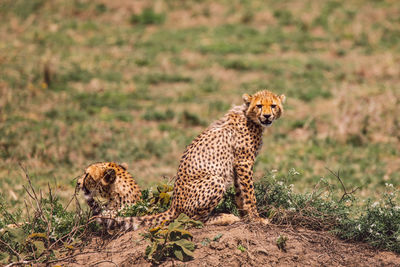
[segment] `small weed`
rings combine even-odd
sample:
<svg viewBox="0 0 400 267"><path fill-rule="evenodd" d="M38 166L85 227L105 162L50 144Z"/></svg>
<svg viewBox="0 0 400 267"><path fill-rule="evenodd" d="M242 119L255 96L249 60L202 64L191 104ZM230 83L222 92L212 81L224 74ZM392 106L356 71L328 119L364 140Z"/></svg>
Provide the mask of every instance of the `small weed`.
<svg viewBox="0 0 400 267"><path fill-rule="evenodd" d="M280 24L285 26L293 24L296 21L294 21L292 13L288 10L282 9L281 9L274 11L274 13L273 14L276 19L278 19L279 23Z"/></svg>
<svg viewBox="0 0 400 267"><path fill-rule="evenodd" d="M237 246L237 249L241 251L242 252L248 251L247 250L247 248L240 244Z"/></svg>
<svg viewBox="0 0 400 267"><path fill-rule="evenodd" d="M202 121L198 116L198 115L185 110L182 114L181 117L180 122L184 123L185 125L194 126L205 125L205 122Z"/></svg>
<svg viewBox="0 0 400 267"><path fill-rule="evenodd" d="M131 23L134 24L150 25L153 24L163 24L166 18L166 14L162 13L156 13L153 8L146 8L139 14L132 14L130 20Z"/></svg>
<svg viewBox="0 0 400 267"><path fill-rule="evenodd" d="M143 119L150 121L164 121L171 120L175 117L175 113L171 109L167 109L165 112L157 111L152 109L148 109L144 115L143 114Z"/></svg>
<svg viewBox="0 0 400 267"><path fill-rule="evenodd" d="M12 262L21 262L21 264L31 264L48 261L61 253L65 253L65 248L73 248L77 243L81 242L81 237L84 232L89 233L91 229L95 229L94 223L88 224L89 214L82 211L78 206L76 211L67 211L65 207L60 203L58 198L54 196L50 188L45 198L40 190L38 193L31 184L31 180L25 169L23 169L30 186L25 188L30 200L26 202L27 208L27 213L24 218L25 222L21 223L21 211L11 213L3 197L0 197L0 244L0 263L5 264Z"/></svg>
<svg viewBox="0 0 400 267"><path fill-rule="evenodd" d="M213 101L209 102L208 107L209 113L212 114L216 113L219 114L223 112L226 112L230 107L230 105L222 101L216 100L217 101Z"/></svg>
<svg viewBox="0 0 400 267"><path fill-rule="evenodd" d="M288 237L284 235L281 235L277 238L276 243L276 244L278 248L279 249L285 252L287 252L286 247L286 243L288 239Z"/></svg>
<svg viewBox="0 0 400 267"><path fill-rule="evenodd" d="M195 245L192 241L193 237L191 233L186 230L187 226L191 226L202 227L202 223L191 219L184 214L180 214L178 218L168 225L168 227L164 226L160 226L150 229L148 234L144 237L150 240L151 245L147 246L145 253L147 259L156 264L160 263L168 257L174 257L181 261L187 261L192 259L195 248Z"/></svg>
<svg viewBox="0 0 400 267"><path fill-rule="evenodd" d="M213 239L213 241L218 242L223 235L224 234L217 234Z"/></svg>
<svg viewBox="0 0 400 267"><path fill-rule="evenodd" d="M226 189L225 195L223 201L220 202L215 209L215 212L218 213L231 213L237 216L239 215L239 212L236 205L235 198L235 189L232 187L230 187L227 191Z"/></svg>
<svg viewBox="0 0 400 267"><path fill-rule="evenodd" d="M122 211L119 212L119 215L125 217L141 216L151 214L155 214L160 213L166 211L169 207L171 203L171 199L173 191L172 185L168 183L159 183L158 185L149 189L142 191L142 197L140 201L130 206L125 207Z"/></svg>
<svg viewBox="0 0 400 267"><path fill-rule="evenodd" d="M356 200L353 196L358 187L348 192L338 174L334 175L340 183L342 190L339 195L335 191L333 186L323 179L315 186L313 192L304 194L297 194L293 192L293 185L288 185L283 181L276 180L276 174L272 173L254 185L258 209L261 216L269 218L274 224L293 225L305 227L314 230L327 230L346 240L354 240L366 242L374 247L388 249L395 252L400 252L400 244L398 240L400 236L400 192L391 184L386 185L387 191L381 201L373 202L369 201L364 204L356 204ZM222 212L236 212L232 205L234 198L234 191L231 187L225 195L223 202L219 204L218 208L225 207ZM291 170L288 177L294 174L298 175L297 171ZM278 243L284 244L286 240L283 236Z"/></svg>
<svg viewBox="0 0 400 267"><path fill-rule="evenodd" d="M107 10L108 10L106 5L102 3L101 4L97 4L95 7L95 10L100 14L107 12Z"/></svg>
<svg viewBox="0 0 400 267"><path fill-rule="evenodd" d="M205 239L201 241L201 245L204 246L208 246L211 242L211 240L209 238L205 238Z"/></svg>
<svg viewBox="0 0 400 267"><path fill-rule="evenodd" d="M27 18L32 14L39 11L45 4L47 2L44 0L5 0L4 3L0 3L0 14L3 14L7 12L5 11L11 11L13 12L22 19L26 19Z"/></svg>
<svg viewBox="0 0 400 267"><path fill-rule="evenodd" d="M215 92L219 90L219 86L220 86L219 82L215 80L212 76L207 76L200 86L200 90L204 92L209 93Z"/></svg>
<svg viewBox="0 0 400 267"><path fill-rule="evenodd" d="M163 139L159 141L150 141L150 140L145 143L144 150L150 155L160 158L168 151L170 147L170 143L166 140Z"/></svg>
<svg viewBox="0 0 400 267"><path fill-rule="evenodd" d="M177 83L179 82L188 83L192 81L193 80L189 77L182 76L178 74L171 75L163 73L153 73L155 74L151 74L146 77L145 78L146 82L150 84L169 83Z"/></svg>

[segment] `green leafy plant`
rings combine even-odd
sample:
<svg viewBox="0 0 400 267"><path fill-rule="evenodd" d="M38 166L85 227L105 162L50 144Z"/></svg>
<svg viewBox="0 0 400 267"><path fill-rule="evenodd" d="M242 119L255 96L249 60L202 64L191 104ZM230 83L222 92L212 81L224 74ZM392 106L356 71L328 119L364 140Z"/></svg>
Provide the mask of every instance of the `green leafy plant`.
<svg viewBox="0 0 400 267"><path fill-rule="evenodd" d="M143 114L143 119L150 121L165 121L172 120L175 116L175 112L170 109L165 110L167 111L159 111L151 109L148 109L144 115Z"/></svg>
<svg viewBox="0 0 400 267"><path fill-rule="evenodd" d="M125 207L122 211L119 212L119 216L129 217L136 216L140 216L152 214L160 213L168 209L170 205L172 197L173 191L173 186L168 182L166 183L160 183L156 186L142 191L142 195L141 200L130 206Z"/></svg>
<svg viewBox="0 0 400 267"><path fill-rule="evenodd" d="M391 184L386 184L387 190L381 201L374 201L369 200L360 204L354 194L358 188L348 190L338 174L331 172L340 183L340 191L332 184L322 178L311 193L294 193L294 185L288 185L288 179L294 175L300 175L293 168L286 177L278 179L273 171L262 179L254 184L258 210L261 216L268 218L275 224L305 227L312 230L321 230L330 231L342 239L366 242L374 247L386 249L400 253L400 192ZM237 209L234 204L234 189L232 188L226 191L224 200L217 207L217 211L228 213L236 213Z"/></svg>
<svg viewBox="0 0 400 267"><path fill-rule="evenodd" d="M166 15L163 13L156 13L153 8L146 8L139 14L133 14L131 17L130 22L133 24L141 24L145 25L156 24L161 24L165 21Z"/></svg>
<svg viewBox="0 0 400 267"><path fill-rule="evenodd" d="M49 186L48 192L44 197L41 191L37 192L32 185L28 174L24 168L29 187L24 187L29 197L27 208L27 212L22 220L20 211L12 213L8 211L9 207L3 198L0 198L0 212L1 216L0 221L0 263L5 264L11 262L17 262L21 264L28 264L42 262L46 262L69 249L74 247L74 245L81 242L81 237L84 232L88 233L96 229L94 223L88 223L89 219L89 213L82 211L78 205L76 211L68 211L66 207L61 204L57 196L54 196Z"/></svg>
<svg viewBox="0 0 400 267"><path fill-rule="evenodd" d="M223 235L224 234L219 233L221 234L218 234L214 237L212 241L218 242L219 240Z"/></svg>
<svg viewBox="0 0 400 267"><path fill-rule="evenodd" d="M247 249L247 248L240 244L237 246L237 249L241 251L241 252L245 252Z"/></svg>
<svg viewBox="0 0 400 267"><path fill-rule="evenodd" d="M167 226L158 226L149 230L149 233L144 236L150 240L151 245L147 246L145 253L147 259L156 264L160 263L168 257L174 257L181 261L185 261L190 260L193 256L193 251L195 250L195 246L192 241L193 237L191 233L186 230L186 226L191 226L202 227L203 223L191 219L184 214L180 214L174 221Z"/></svg>
<svg viewBox="0 0 400 267"><path fill-rule="evenodd" d="M288 237L284 235L281 235L277 238L276 243L277 247L281 250L285 252L286 252L286 243L288 239Z"/></svg>

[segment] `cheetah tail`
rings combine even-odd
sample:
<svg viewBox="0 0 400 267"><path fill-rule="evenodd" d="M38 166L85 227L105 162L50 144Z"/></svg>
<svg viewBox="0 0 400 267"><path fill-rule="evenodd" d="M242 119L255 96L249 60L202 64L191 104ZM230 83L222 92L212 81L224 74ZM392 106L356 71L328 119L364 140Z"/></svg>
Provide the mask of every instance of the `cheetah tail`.
<svg viewBox="0 0 400 267"><path fill-rule="evenodd" d="M132 230L136 230L142 226L146 226L150 227L159 225L163 223L167 224L171 221L176 218L175 213L173 210L170 209L162 213L157 214L138 217L118 217L114 218L97 216L96 221L106 226L107 229L114 229L118 228L123 229L127 231Z"/></svg>

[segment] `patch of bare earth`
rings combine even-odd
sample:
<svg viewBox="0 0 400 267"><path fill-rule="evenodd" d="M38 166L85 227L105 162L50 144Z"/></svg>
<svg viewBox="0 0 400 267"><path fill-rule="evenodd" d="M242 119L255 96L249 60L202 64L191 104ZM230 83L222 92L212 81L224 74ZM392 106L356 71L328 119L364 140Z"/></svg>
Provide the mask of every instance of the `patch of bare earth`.
<svg viewBox="0 0 400 267"><path fill-rule="evenodd" d="M308 230L300 228L295 229L286 227L281 227L274 225L264 226L241 222L228 226L206 226L201 229L191 229L197 249L195 251L193 260L186 262L186 266L400 266L400 255L389 252L375 250L364 244L356 243L347 243L326 232ZM75 251L68 259L61 263L68 266L79 266L84 265L89 266L132 266L136 265L145 266L152 266L149 262L144 259L144 251L149 242L144 240L141 234L145 231L143 229L135 232L129 232L112 239L95 238L85 247ZM277 240L279 236L287 236L286 251L280 250L277 246ZM161 266L175 266L183 263L170 259L161 264ZM222 235L216 242L212 240Z"/></svg>

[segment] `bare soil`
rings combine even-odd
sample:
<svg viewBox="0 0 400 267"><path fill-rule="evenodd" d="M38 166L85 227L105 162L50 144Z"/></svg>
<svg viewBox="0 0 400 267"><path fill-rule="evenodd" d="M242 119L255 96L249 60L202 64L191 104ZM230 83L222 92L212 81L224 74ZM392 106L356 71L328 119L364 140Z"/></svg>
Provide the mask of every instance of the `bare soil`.
<svg viewBox="0 0 400 267"><path fill-rule="evenodd" d="M194 259L183 264L187 266L400 266L400 255L390 252L376 250L362 243L348 243L335 237L327 232L309 230L301 228L282 227L274 225L262 226L251 223L240 222L229 226L206 226L201 229L190 229L194 236L194 242L197 248L194 253ZM61 265L69 266L153 266L144 258L144 251L149 242L140 234L146 231L142 229L135 232L124 233L109 239L98 237L93 239L83 248L75 250ZM287 236L285 252L277 247L277 239L281 236ZM182 265L182 262L172 259L168 259L160 266L169 266ZM212 240L222 235L216 242Z"/></svg>

